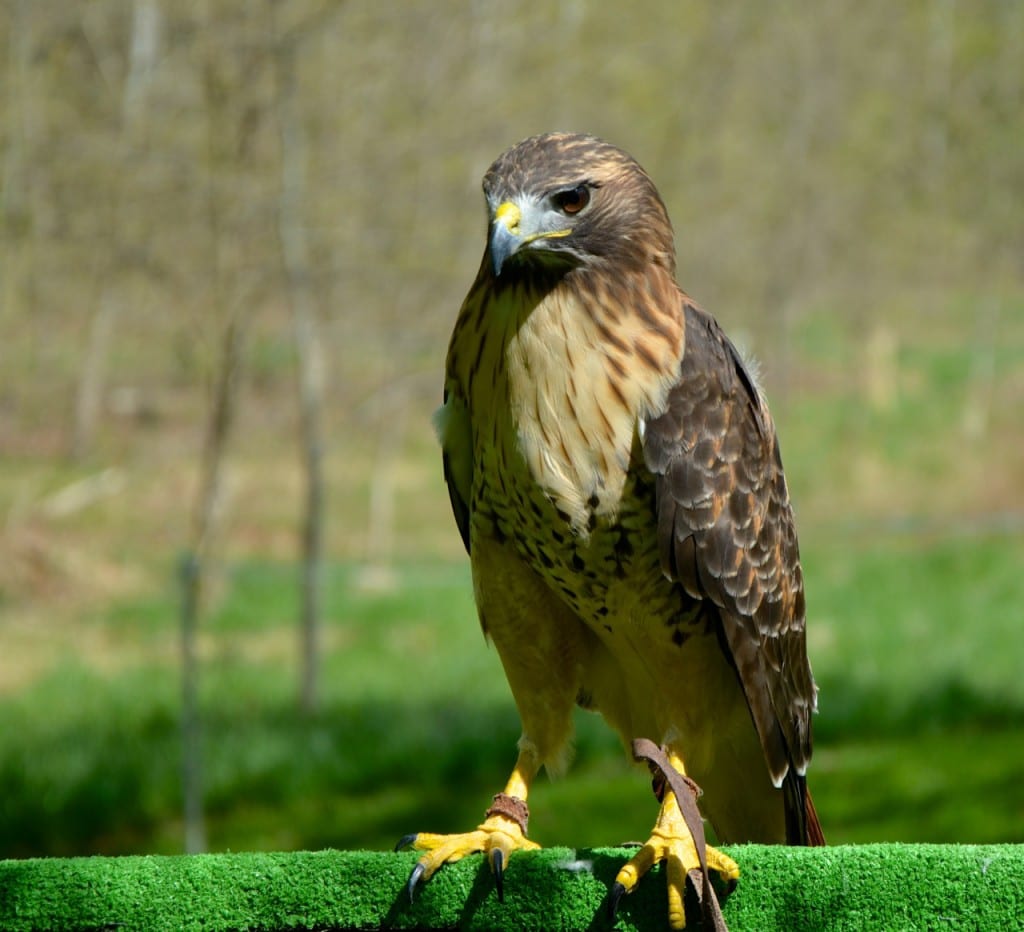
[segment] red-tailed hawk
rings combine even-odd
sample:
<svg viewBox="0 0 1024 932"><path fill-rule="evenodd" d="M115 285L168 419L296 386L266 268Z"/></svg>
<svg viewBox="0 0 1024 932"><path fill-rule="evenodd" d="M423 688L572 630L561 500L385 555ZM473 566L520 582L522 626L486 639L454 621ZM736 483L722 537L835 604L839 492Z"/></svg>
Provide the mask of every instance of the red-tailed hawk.
<svg viewBox="0 0 1024 932"><path fill-rule="evenodd" d="M480 622L497 648L522 720L519 755L511 777L477 830L456 836L420 834L402 840L425 852L409 880L410 893L444 863L478 850L488 855L500 888L502 868L513 851L537 847L527 836L527 792L540 767L564 768L575 703L599 712L628 745L649 738L665 749L660 811L650 840L618 874L613 903L657 861L667 861L670 923L684 925L683 890L687 873L704 862L703 831L684 817L695 793L673 770L702 787L700 807L722 842L823 843L806 784L816 692L806 654L804 590L793 518L772 418L752 374L715 320L676 285L674 237L666 209L651 179L627 153L590 135L549 134L528 138L497 158L483 179L489 222L487 247L477 277L458 315L448 352L443 404L437 419L452 507L470 558ZM706 864L731 880L740 872L731 858L707 846Z"/></svg>

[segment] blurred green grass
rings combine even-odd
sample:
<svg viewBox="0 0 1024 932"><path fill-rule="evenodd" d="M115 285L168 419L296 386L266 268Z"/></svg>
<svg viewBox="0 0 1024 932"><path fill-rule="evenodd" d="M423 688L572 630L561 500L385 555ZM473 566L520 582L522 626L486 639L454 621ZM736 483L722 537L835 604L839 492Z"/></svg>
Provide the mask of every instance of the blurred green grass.
<svg viewBox="0 0 1024 932"><path fill-rule="evenodd" d="M109 2L89 12L26 3L0 21L12 53L10 120L0 379L0 855L181 850L178 643L174 553L187 540L204 424L228 309L248 307L237 428L229 446L218 574L201 627L208 827L212 848L383 847L410 829L457 830L475 823L512 764L518 722L498 661L480 638L462 546L449 515L431 422L451 320L480 256L479 174L515 137L570 122L631 148L655 178L677 225L681 283L761 358L796 508L808 585L810 653L822 690L812 787L830 840L1022 841L1022 551L1024 547L1024 306L1021 283L1020 27L1022 7L1007 3L958 13L932 4L807 7L799 17L700 2L578 10L556 29L515 27L549 22L548 4L454 16L438 5L381 24L374 4L344 5L345 27L323 28L303 52L300 106L310 137L305 211L329 372L325 432L327 578L322 711L306 719L297 712L297 537L303 500L288 302L273 225L280 191L265 13L241 3L200 10L164 4L166 46L155 42L150 102L130 120L112 118L132 82L134 26ZM580 712L577 763L566 779L536 787L531 831L543 842L594 845L646 836L654 810L645 783L599 720ZM117 315L102 372L95 434L71 463L72 420L102 309ZM356 561L384 564L394 586L374 589ZM685 88L667 107L652 86ZM300 26L309 4L296 3L284 19ZM593 94L598 72L614 74L607 93ZM67 140L87 140L81 158L67 158Z"/></svg>
<svg viewBox="0 0 1024 932"><path fill-rule="evenodd" d="M401 566L387 589L365 588L355 567L335 566L328 575L322 711L307 718L298 713L294 669L299 646L292 616L298 576L288 565L253 561L229 566L222 600L204 628L202 690L208 828L212 850L385 847L409 830L458 830L476 823L513 762L518 720L494 650L486 647L476 622L466 565L444 563ZM1024 696L1015 644L1022 545L1019 539L997 535L924 540L902 536L815 545L806 566L811 605L811 651L822 694L811 783L829 840L835 842L879 840L993 842L1024 838L1019 737L1024 720ZM180 849L178 691L174 653L159 662L104 672L88 669L71 657L23 692L0 699L0 855L176 851ZM581 846L643 838L655 811L644 774L627 763L617 741L597 717L580 712L575 765L564 779L540 782L532 800L532 835L543 842ZM174 599L126 601L110 612L109 622L160 638L175 634Z"/></svg>
<svg viewBox="0 0 1024 932"><path fill-rule="evenodd" d="M852 318L820 313L793 322L793 352L801 365L766 373L799 524L809 603L809 651L821 691L811 787L830 841L1024 841L1024 781L1020 568L1024 564L1019 485L1024 466L1020 432L1024 387L1016 363L1024 346L1024 312L1008 301L995 340L972 344L973 306L954 302L916 314L906 308L865 335ZM298 572L294 564L294 506L301 483L265 430L241 431L233 458L236 500L200 632L207 828L212 850L385 847L410 830L456 831L476 823L514 761L518 719L495 652L485 645L475 616L468 566L449 516L424 397L408 412L409 436L393 468L396 523L390 565L367 572L368 485L379 466L365 432L352 429L329 460L331 563L325 575L321 711L306 718L298 712ZM145 432L121 464L124 490L61 516L45 510L53 496L93 471L21 455L0 461L0 490L8 504L8 559L0 571L0 608L6 608L0 708L0 856L181 851L181 824L177 600L173 547L184 538L191 452L169 424L161 444ZM597 717L579 712L576 762L565 779L540 781L531 798L532 836L548 844L599 845L646 837L654 811L645 773L628 763L616 739ZM118 451L132 445L118 432L112 441Z"/></svg>

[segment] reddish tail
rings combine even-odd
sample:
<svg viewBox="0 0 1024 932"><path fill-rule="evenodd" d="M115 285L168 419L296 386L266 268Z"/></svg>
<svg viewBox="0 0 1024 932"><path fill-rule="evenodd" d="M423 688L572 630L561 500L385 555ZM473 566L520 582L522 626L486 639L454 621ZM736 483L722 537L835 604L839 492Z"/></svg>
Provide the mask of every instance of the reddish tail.
<svg viewBox="0 0 1024 932"><path fill-rule="evenodd" d="M785 803L786 844L798 846L825 846L825 841L821 826L804 776L798 774L792 767L784 779L783 788Z"/></svg>
<svg viewBox="0 0 1024 932"><path fill-rule="evenodd" d="M812 799L810 792L808 787L805 791L806 842L810 846L825 846L826 842L823 833Z"/></svg>

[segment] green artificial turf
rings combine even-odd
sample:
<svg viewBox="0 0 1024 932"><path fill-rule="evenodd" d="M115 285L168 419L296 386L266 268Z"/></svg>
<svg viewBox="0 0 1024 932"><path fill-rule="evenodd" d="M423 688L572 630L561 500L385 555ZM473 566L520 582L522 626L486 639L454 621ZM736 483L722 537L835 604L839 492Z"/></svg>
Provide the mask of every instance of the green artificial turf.
<svg viewBox="0 0 1024 932"><path fill-rule="evenodd" d="M504 904L498 901L491 875L479 855L442 868L410 905L404 887L417 855L342 851L12 860L0 862L0 928L5 930L68 929L167 930L171 929L240 930L370 928L597 929L613 927L606 914L607 891L629 850L551 848L514 856L507 867ZM1024 918L1024 845L874 845L809 848L734 846L725 848L743 868L740 883L724 902L723 913L731 930L1013 928ZM622 900L615 928L664 928L666 906L663 869L655 868L636 892Z"/></svg>

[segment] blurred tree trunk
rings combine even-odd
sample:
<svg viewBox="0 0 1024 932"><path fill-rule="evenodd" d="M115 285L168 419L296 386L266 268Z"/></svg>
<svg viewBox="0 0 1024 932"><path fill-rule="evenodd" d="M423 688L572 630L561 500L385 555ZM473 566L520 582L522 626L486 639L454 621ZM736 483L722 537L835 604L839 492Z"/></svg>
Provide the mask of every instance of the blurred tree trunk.
<svg viewBox="0 0 1024 932"><path fill-rule="evenodd" d="M97 266L100 288L89 325L89 332L79 370L71 431L70 456L75 461L84 460L92 447L101 408L107 360L120 304L116 291L125 256L130 250L128 242L122 242L121 225L121 204L135 149L135 140L144 123L146 93L156 68L160 51L161 14L159 0L134 0L129 66L121 91L120 124L112 158L117 167L107 207L109 214L109 240L102 244L103 255ZM82 35L89 36L83 22Z"/></svg>
<svg viewBox="0 0 1024 932"><path fill-rule="evenodd" d="M130 128L139 125L139 118L144 108L148 90L157 66L161 49L161 37L162 17L159 0L135 0L133 7L132 35L130 44L129 67L122 99L122 115L125 125Z"/></svg>
<svg viewBox="0 0 1024 932"><path fill-rule="evenodd" d="M32 269L32 246L34 228L27 155L30 143L31 110L33 106L29 75L33 41L27 0L19 0L13 7L7 45L7 98L5 108L5 146L0 193L0 233L3 245L0 262L0 324L21 320Z"/></svg>
<svg viewBox="0 0 1024 932"><path fill-rule="evenodd" d="M70 456L73 461L80 462L85 459L92 445L102 400L105 368L117 313L117 306L112 287L109 283L113 278L108 268L103 276L105 283L101 285L100 294L95 304L89 327L89 331L78 375L71 435Z"/></svg>
<svg viewBox="0 0 1024 932"><path fill-rule="evenodd" d="M248 304L237 268L226 267L225 216L228 204L222 203L222 173L240 169L230 158L230 145L238 139L231 133L229 91L217 67L222 52L217 43L212 3L204 7L204 20L199 59L205 107L206 179L205 201L207 230L210 239L209 300L217 319L223 321L205 437L190 544L182 564L181 580L183 590L181 628L182 666L182 769L186 851L193 854L207 849L203 807L202 719L199 701L200 667L197 651L198 629L214 538L223 506L223 459L234 419Z"/></svg>
<svg viewBox="0 0 1024 932"><path fill-rule="evenodd" d="M955 0L931 0L929 7L928 68L926 79L929 98L927 102L929 117L925 127L925 176L932 193L936 195L941 193L945 186L947 154L949 146L949 116L955 41Z"/></svg>
<svg viewBox="0 0 1024 932"><path fill-rule="evenodd" d="M241 360L244 331L242 314L236 312L230 318L223 334L216 381L205 438L191 542L181 567L182 596L182 718L185 845L187 853L199 853L207 848L203 814L202 731L199 704L199 663L196 649L199 618L213 535L219 521L222 501L223 472L222 463L235 412L237 378Z"/></svg>
<svg viewBox="0 0 1024 932"><path fill-rule="evenodd" d="M324 499L322 410L324 366L314 297L310 279L310 253L303 216L303 205L306 194L306 138L296 97L296 54L301 34L278 36L275 29L275 111L280 140L280 187L277 217L277 229L288 292L298 364L299 397L306 484L303 526L300 703L304 711L313 712L319 704L318 679Z"/></svg>

